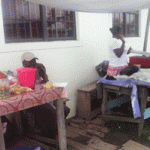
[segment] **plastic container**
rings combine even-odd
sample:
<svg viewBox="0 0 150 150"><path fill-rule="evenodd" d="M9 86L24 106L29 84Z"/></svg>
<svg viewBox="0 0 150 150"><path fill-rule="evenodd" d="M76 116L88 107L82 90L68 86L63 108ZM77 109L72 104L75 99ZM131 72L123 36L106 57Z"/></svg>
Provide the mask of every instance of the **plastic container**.
<svg viewBox="0 0 150 150"><path fill-rule="evenodd" d="M29 68L25 67L27 68L20 68L16 70L18 74L18 81L20 85L34 89L35 87L36 77L36 73L37 69L33 68Z"/></svg>
<svg viewBox="0 0 150 150"><path fill-rule="evenodd" d="M7 77L4 73L0 72L0 99L5 99L10 97L9 86L9 81Z"/></svg>

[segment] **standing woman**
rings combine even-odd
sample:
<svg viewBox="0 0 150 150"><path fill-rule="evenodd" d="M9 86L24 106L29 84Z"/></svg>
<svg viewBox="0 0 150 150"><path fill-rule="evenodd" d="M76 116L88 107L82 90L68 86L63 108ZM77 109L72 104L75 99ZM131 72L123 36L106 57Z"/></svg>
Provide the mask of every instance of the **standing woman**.
<svg viewBox="0 0 150 150"><path fill-rule="evenodd" d="M128 50L127 50L125 46L125 42L124 38L122 34L121 28L118 26L114 26L116 27L110 28L110 30L111 32L114 38L113 38L110 49L109 56L110 57L109 61L109 65L107 71L107 75L106 79L111 80L115 80L114 76L116 76L120 74L120 71L128 66L127 54L129 54L131 49L130 47Z"/></svg>

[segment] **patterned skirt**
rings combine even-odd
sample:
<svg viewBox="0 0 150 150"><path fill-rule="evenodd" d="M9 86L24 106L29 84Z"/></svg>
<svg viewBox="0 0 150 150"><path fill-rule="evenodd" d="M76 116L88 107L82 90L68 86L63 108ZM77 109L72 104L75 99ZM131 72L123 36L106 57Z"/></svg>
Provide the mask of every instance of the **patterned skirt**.
<svg viewBox="0 0 150 150"><path fill-rule="evenodd" d="M120 75L120 71L128 66L122 66L116 67L108 66L107 73L107 75L111 76L115 76Z"/></svg>

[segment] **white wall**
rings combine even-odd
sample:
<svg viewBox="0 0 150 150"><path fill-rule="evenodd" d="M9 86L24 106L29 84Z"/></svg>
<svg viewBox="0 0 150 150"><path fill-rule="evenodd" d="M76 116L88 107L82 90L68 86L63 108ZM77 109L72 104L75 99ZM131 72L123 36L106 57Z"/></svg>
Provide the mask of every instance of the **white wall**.
<svg viewBox="0 0 150 150"><path fill-rule="evenodd" d="M76 107L77 89L86 84L87 83L94 81L98 79L98 75L94 67L104 60L108 60L108 44L111 37L109 30L112 24L111 18L111 14L106 14L84 13L76 13L77 19L77 33L78 41L49 42L43 42L25 43L21 43L5 44L4 40L3 31L2 15L0 15L0 46L0 70L7 70L9 69L13 71L22 66L21 61L21 55L26 51L31 51L40 59L37 61L43 63L46 67L48 76L51 81L56 82L68 82L68 85L66 89L70 100L67 104L71 109L71 112L68 118L75 116L76 112ZM137 44L141 46L139 42L142 39L138 38L138 42ZM135 38L131 40L136 40Z"/></svg>

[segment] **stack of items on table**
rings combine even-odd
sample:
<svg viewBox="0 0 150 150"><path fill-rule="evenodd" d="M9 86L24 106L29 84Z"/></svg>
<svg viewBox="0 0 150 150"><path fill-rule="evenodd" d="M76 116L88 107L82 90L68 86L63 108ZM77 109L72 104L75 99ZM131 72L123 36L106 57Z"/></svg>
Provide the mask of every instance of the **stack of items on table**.
<svg viewBox="0 0 150 150"><path fill-rule="evenodd" d="M34 85L34 89L32 84L32 89L29 83L28 84L27 82L28 86L25 86L21 84L20 83L18 79L18 75L15 75L12 71L8 70L9 71L0 71L0 100L4 100L13 96L14 96L26 93L31 92L36 88L36 85ZM2 120L3 134L5 134L6 133L9 120L4 116L2 116ZM51 82L47 82L47 83L40 86L40 88L47 89L48 89L52 88L53 84Z"/></svg>

